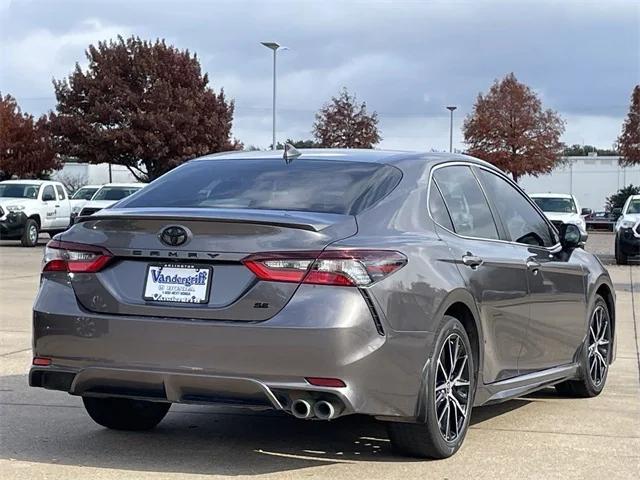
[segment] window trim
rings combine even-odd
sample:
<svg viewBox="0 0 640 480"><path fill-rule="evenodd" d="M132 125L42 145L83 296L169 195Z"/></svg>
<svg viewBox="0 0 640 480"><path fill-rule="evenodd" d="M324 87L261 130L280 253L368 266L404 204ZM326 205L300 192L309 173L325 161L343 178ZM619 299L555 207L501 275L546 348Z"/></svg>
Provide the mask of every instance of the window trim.
<svg viewBox="0 0 640 480"><path fill-rule="evenodd" d="M450 214L448 206L447 206L440 188L434 177L433 179L429 181L429 187L427 190L427 208L430 218L438 225L443 226L437 222L433 217L431 210L431 183L435 186L437 192L444 206L447 216L452 227L455 228L453 225L453 221Z"/></svg>
<svg viewBox="0 0 640 480"><path fill-rule="evenodd" d="M484 165L470 161L445 161L432 166L429 173L427 196L428 200L431 191L432 179L435 185L434 172L441 168L449 166L466 166L470 167L475 176L474 168L483 169L495 174L504 179L522 195L536 210L540 214L547 225L557 232L555 228L537 206L528 197L519 186L500 171ZM521 243L503 239L494 239L461 235L438 223L433 217L429 208L427 208L429 217L436 225L459 238L470 240L476 240L503 243L531 248L532 245ZM553 254L560 252L563 248L559 240L556 244L550 247L540 246L535 246L535 248L542 249ZM497 212L494 212L491 202L487 199L488 204L495 221L495 216ZM476 178L486 199L486 193L482 184L476 176ZM501 218L500 220L500 226L496 225L499 229L503 229ZM558 240L560 235L557 235Z"/></svg>

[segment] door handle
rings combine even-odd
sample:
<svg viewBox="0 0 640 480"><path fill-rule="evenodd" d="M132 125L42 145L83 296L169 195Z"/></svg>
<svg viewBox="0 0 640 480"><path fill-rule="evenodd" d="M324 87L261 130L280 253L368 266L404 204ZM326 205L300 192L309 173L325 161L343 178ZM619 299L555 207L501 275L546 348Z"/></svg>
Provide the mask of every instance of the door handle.
<svg viewBox="0 0 640 480"><path fill-rule="evenodd" d="M56 204L55 207L58 208L61 206L58 204Z"/></svg>
<svg viewBox="0 0 640 480"><path fill-rule="evenodd" d="M462 257L462 261L465 265L470 267L474 269L478 268L483 263L483 259L477 256L471 255L472 254L467 254Z"/></svg>

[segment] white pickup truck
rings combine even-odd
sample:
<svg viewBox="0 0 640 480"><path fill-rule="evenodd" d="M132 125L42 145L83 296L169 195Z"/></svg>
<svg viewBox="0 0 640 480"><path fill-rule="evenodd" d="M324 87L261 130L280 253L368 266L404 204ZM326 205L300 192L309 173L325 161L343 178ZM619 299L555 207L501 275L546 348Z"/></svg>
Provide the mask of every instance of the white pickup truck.
<svg viewBox="0 0 640 480"><path fill-rule="evenodd" d="M11 239L20 240L23 246L33 247L37 244L39 233L45 232L52 236L67 229L70 224L71 209L68 195L63 185L59 182L38 180L9 180L0 182L0 240Z"/></svg>

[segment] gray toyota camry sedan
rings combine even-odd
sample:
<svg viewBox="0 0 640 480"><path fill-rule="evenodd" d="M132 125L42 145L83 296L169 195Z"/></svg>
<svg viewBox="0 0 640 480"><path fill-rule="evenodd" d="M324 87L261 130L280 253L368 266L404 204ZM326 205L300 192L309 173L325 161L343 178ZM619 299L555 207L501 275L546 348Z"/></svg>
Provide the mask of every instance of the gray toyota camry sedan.
<svg viewBox="0 0 640 480"><path fill-rule="evenodd" d="M142 430L156 427L173 403L218 404L283 411L298 418L325 421L352 414L365 414L386 422L392 444L400 454L441 459L455 453L465 438L473 406L500 402L552 385L563 396L593 397L603 390L615 351L615 294L609 275L597 258L583 249L584 238L577 226L566 224L558 231L517 185L490 164L462 155L354 150L311 150L220 154L188 161L119 203L88 217L50 241L45 250L41 284L33 309L34 355L29 384L82 396L88 414L99 424L113 429Z"/></svg>

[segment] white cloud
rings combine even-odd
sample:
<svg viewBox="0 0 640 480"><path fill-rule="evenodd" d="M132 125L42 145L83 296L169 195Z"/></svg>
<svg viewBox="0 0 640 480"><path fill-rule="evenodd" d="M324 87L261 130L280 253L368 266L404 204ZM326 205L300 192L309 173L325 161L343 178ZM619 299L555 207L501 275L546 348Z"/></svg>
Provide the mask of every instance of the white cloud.
<svg viewBox="0 0 640 480"><path fill-rule="evenodd" d="M52 78L60 79L70 74L75 63L86 64L85 51L89 44L113 38L119 35L129 35L129 27L106 24L97 19L87 19L71 30L63 33L55 33L50 30L41 28L32 30L22 37L4 39L2 43L2 71L1 76L2 84L11 86L12 90L4 93L10 93L16 97L30 99L53 96Z"/></svg>
<svg viewBox="0 0 640 480"><path fill-rule="evenodd" d="M588 144L603 148L611 148L614 143L621 132L623 119L612 117L593 115L564 115L566 122L566 128L563 140L567 145L578 144Z"/></svg>

